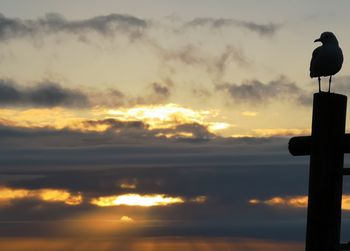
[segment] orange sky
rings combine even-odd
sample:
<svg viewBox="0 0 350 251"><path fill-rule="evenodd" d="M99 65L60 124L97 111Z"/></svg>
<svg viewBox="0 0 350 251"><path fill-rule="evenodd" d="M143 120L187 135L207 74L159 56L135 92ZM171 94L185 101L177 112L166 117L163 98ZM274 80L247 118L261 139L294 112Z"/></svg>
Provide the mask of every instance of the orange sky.
<svg viewBox="0 0 350 251"><path fill-rule="evenodd" d="M349 95L350 67L347 59L350 36L348 31L350 2L308 1L291 2L284 0L259 1L161 0L78 0L74 1L62 0L1 0L0 5L0 245L5 251L117 250L130 251L173 250L244 251L303 250L307 201L308 157L292 158L286 150L289 136L310 134L312 94L317 90L317 81L309 78L309 64L312 51L319 45L313 42L323 31L330 30L337 35L345 56L343 68L333 79L333 91ZM343 203L344 233L349 230L349 187L345 180Z"/></svg>

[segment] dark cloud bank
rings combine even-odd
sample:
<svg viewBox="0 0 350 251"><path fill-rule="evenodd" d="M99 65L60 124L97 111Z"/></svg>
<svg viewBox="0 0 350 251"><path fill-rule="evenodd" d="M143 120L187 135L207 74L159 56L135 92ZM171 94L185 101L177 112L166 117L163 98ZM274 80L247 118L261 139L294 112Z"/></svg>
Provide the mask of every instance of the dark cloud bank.
<svg viewBox="0 0 350 251"><path fill-rule="evenodd" d="M103 105L113 107L125 105L130 106L144 104L157 104L165 101L172 95L173 83L166 79L165 84L156 82L149 85L150 88L141 96L128 96L122 92L116 89L103 90L84 90L65 87L59 83L50 80L38 82L27 86L21 85L10 79L0 79L0 106L7 106L42 107L64 107L87 108L96 105Z"/></svg>
<svg viewBox="0 0 350 251"><path fill-rule="evenodd" d="M264 83L258 80L254 80L246 81L241 84L230 83L218 84L216 86L216 90L226 92L232 100L238 103L244 103L261 104L270 102L274 100L278 100L285 99L293 100L302 105L312 105L312 95L307 91L298 87L295 83L290 81L283 76L275 80L269 81L268 83Z"/></svg>
<svg viewBox="0 0 350 251"><path fill-rule="evenodd" d="M189 199L199 195L207 195L208 201L202 204L192 203L174 206L154 208L128 208L127 212L131 215L145 211L152 212L153 220L165 221L164 225L150 223L139 227L139 231L130 234L137 236L222 236L270 239L275 240L304 240L306 209L278 209L263 205L253 206L248 203L249 198L267 199L276 196L307 194L307 158L292 158L287 151L287 138L246 138L236 139L214 138L207 140L189 140L157 138L153 135L146 135L143 123L131 122L123 124L117 120L87 121L89 124L108 123L112 128L124 131L124 133L115 133L110 130L103 133L83 133L66 130L56 131L48 129L24 129L1 126L0 162L1 184L9 187L33 189L45 188L66 189L73 192L82 192L86 198L85 203L79 206L69 206L63 204L29 200L13 202L12 206L0 207L0 222L10 222L0 225L0 236L35 236L39 237L78 236L84 234L70 231L63 233L48 222L68 219L77 214L88 213L93 211L110 212L110 208L97 209L88 203L88 198L126 193L164 193ZM136 183L136 189L124 189L117 185L126 180ZM114 215L125 212L126 207L113 207ZM102 237L113 239L120 233L116 231ZM129 129L137 129L130 133ZM172 224L166 224L170 219Z"/></svg>
<svg viewBox="0 0 350 251"><path fill-rule="evenodd" d="M61 86L60 84L49 81L40 82L32 87L25 88L18 86L13 80L0 79L0 105L5 106L28 106L47 107L64 106L83 107L88 105L88 97L80 91L67 88Z"/></svg>

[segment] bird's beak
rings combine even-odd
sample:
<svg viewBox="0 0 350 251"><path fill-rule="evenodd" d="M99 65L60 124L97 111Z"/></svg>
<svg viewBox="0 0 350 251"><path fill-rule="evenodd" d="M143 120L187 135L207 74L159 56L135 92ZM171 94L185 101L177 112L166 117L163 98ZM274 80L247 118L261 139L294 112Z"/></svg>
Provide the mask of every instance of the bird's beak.
<svg viewBox="0 0 350 251"><path fill-rule="evenodd" d="M314 40L314 42L321 42L320 38L317 38L319 39Z"/></svg>

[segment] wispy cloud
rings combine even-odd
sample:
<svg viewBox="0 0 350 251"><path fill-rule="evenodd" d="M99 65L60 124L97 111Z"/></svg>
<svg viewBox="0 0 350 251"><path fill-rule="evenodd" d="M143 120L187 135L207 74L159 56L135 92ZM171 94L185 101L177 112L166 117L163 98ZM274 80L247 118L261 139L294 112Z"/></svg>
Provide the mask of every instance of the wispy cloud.
<svg viewBox="0 0 350 251"><path fill-rule="evenodd" d="M277 30L281 27L281 24L273 23L272 22L265 24L261 24L254 22L240 20L232 18L213 18L208 17L204 18L196 18L191 21L187 22L184 26L186 28L204 26L208 26L212 28L218 28L234 26L243 28L253 32L255 32L263 36L270 36L274 35Z"/></svg>
<svg viewBox="0 0 350 251"><path fill-rule="evenodd" d="M77 21L65 19L63 16L57 13L48 13L44 17L33 20L26 20L18 18L12 18L6 17L2 14L0 14L0 40L6 40L18 37L34 37L32 36L64 32L74 34L80 34L85 31L93 31L103 35L110 35L119 32L124 33L133 38L135 38L141 35L144 28L146 28L147 24L145 20L128 15L117 14L113 14L102 16L98 16L91 18Z"/></svg>

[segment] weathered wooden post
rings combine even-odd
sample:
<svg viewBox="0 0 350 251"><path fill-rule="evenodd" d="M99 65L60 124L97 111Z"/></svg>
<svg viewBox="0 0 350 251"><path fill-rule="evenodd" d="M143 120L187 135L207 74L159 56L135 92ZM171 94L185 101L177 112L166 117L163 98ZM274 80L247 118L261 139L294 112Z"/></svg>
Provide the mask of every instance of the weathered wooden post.
<svg viewBox="0 0 350 251"><path fill-rule="evenodd" d="M321 92L314 94L312 128L312 132L311 136L292 138L289 143L289 151L293 156L310 155L309 185L306 242L306 251L330 251L349 250L346 245L340 245L341 212L343 169L344 153L349 152L349 135L345 135L347 97L339 94Z"/></svg>

